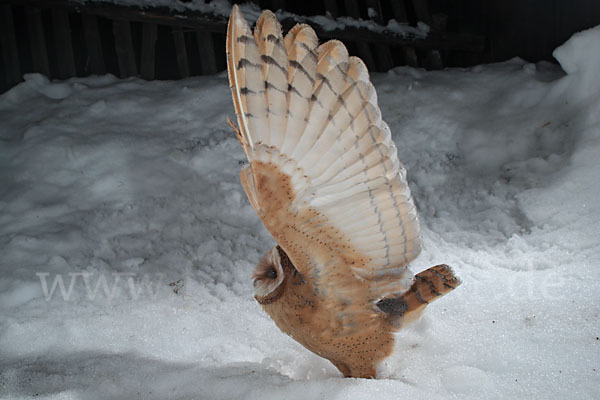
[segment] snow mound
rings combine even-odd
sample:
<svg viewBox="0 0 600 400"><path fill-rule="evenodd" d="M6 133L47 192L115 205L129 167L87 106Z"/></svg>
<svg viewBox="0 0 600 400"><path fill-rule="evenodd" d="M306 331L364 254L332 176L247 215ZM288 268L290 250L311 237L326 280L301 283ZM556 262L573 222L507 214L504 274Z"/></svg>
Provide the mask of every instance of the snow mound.
<svg viewBox="0 0 600 400"><path fill-rule="evenodd" d="M594 28L574 34L569 40L559 47L553 52L553 56L557 59L564 71L574 79L569 79L570 90L578 93L580 97L597 96L600 94L600 81L599 77L600 65L600 25Z"/></svg>
<svg viewBox="0 0 600 400"><path fill-rule="evenodd" d="M541 224L547 224L565 235L562 245L574 252L582 251L590 254L598 251L597 239L600 235L598 189L600 185L600 160L598 149L600 142L600 80L598 76L600 69L600 26L576 34L564 44L554 51L554 55L568 75L555 82L545 100L546 103L562 104L558 112L564 116L560 128L561 136L570 138L570 144L563 149L571 155L560 174L554 175L544 190L533 188L517 196L523 205L523 210L530 219Z"/></svg>

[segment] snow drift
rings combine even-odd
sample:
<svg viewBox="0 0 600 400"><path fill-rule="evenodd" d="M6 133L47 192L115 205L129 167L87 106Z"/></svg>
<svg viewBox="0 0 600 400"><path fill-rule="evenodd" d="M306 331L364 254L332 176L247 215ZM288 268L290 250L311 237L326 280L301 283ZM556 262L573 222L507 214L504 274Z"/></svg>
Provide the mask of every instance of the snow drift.
<svg viewBox="0 0 600 400"><path fill-rule="evenodd" d="M0 97L0 271L0 395L5 398L309 398L567 398L590 399L600 397L599 254L600 220L600 85L597 75L600 65L600 27L577 34L554 52L565 73L550 63L529 64L517 59L498 64L433 72L403 67L373 77L384 117L391 127L422 220L425 249L411 267L415 272L441 262L452 264L465 283L452 295L433 304L421 320L398 334L395 354L380 369L381 380L342 379L334 367L281 333L252 298L250 277L255 263L273 243L244 196L237 176L244 155L224 119L233 112L225 74L173 82L151 82L107 76L51 82L39 74L26 75L26 81Z"/></svg>

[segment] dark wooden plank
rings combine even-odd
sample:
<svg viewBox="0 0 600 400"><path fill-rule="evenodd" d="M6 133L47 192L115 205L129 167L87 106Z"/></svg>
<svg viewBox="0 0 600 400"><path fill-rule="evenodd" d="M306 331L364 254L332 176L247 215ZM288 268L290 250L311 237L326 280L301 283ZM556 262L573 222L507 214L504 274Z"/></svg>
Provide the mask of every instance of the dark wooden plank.
<svg viewBox="0 0 600 400"><path fill-rule="evenodd" d="M390 3L392 9L392 13L395 20L400 23L408 23L408 16L405 5L404 0L391 0ZM413 46L403 46L402 48L405 62L409 66L418 67L419 65L418 57L415 50Z"/></svg>
<svg viewBox="0 0 600 400"><path fill-rule="evenodd" d="M431 16L431 25L434 30L439 32L447 30L448 17L444 14L435 14ZM433 50L429 52L428 56L433 69L443 69L443 64L442 53L438 50Z"/></svg>
<svg viewBox="0 0 600 400"><path fill-rule="evenodd" d="M363 61L367 67L371 71L378 71L376 62L373 56L368 42L362 41L357 41L356 43L359 56Z"/></svg>
<svg viewBox="0 0 600 400"><path fill-rule="evenodd" d="M64 79L75 76L76 72L73 50L69 17L68 13L64 9L52 8L52 20L54 35L54 42L56 47L58 72L57 73L59 78Z"/></svg>
<svg viewBox="0 0 600 400"><path fill-rule="evenodd" d="M345 12L346 15L355 18L359 18L360 16L360 10L359 5L357 0L344 0L344 4Z"/></svg>
<svg viewBox="0 0 600 400"><path fill-rule="evenodd" d="M91 74L102 75L106 73L106 68L102 46L102 44L98 28L97 17L94 15L82 14L82 22L85 40L88 56L87 69Z"/></svg>
<svg viewBox="0 0 600 400"><path fill-rule="evenodd" d="M286 6L286 4L285 0L271 0L270 2L271 10L274 12L278 10L285 10Z"/></svg>
<svg viewBox="0 0 600 400"><path fill-rule="evenodd" d="M213 74L217 72L217 65L215 55L214 44L211 32L196 31L196 37L197 43L200 56L201 66L201 70L202 74Z"/></svg>
<svg viewBox="0 0 600 400"><path fill-rule="evenodd" d="M325 10L328 11L333 18L337 18L339 15L339 11L338 7L337 2L336 0L324 0L324 2Z"/></svg>
<svg viewBox="0 0 600 400"><path fill-rule="evenodd" d="M373 46L376 60L380 71L387 71L392 68L394 64L392 56L390 49L388 45L379 43L375 43ZM367 0L367 7L373 9L377 15L370 19L381 25L385 25L385 20L384 22L380 0Z"/></svg>
<svg viewBox="0 0 600 400"><path fill-rule="evenodd" d="M428 51L428 57L431 70L432 69L436 70L443 69L443 62L441 54L442 53L438 50L432 49Z"/></svg>
<svg viewBox="0 0 600 400"><path fill-rule="evenodd" d="M179 75L182 79L190 76L189 68L189 64L186 45L184 32L181 29L177 28L172 31L176 54L176 58L178 67Z"/></svg>
<svg viewBox="0 0 600 400"><path fill-rule="evenodd" d="M392 68L394 64L390 50L388 46L384 44L374 44L374 51L377 62L378 67L378 71L385 72Z"/></svg>
<svg viewBox="0 0 600 400"><path fill-rule="evenodd" d="M419 21L423 22L431 26L432 21L431 20L431 16L429 10L428 0L412 0L413 8L414 6L415 13Z"/></svg>
<svg viewBox="0 0 600 400"><path fill-rule="evenodd" d="M366 3L367 9L372 9L375 13L376 15L372 17L370 16L368 17L377 23L381 25L385 25L385 21L383 17L382 9L380 0L366 0Z"/></svg>
<svg viewBox="0 0 600 400"><path fill-rule="evenodd" d="M142 29L142 42L140 68L140 75L143 79L152 80L155 78L155 67L156 59L155 61L157 32L157 25L152 23L144 23Z"/></svg>
<svg viewBox="0 0 600 400"><path fill-rule="evenodd" d="M43 25L41 10L37 8L30 8L28 7L26 11L30 45L34 71L41 73L49 77L51 77L46 41Z"/></svg>
<svg viewBox="0 0 600 400"><path fill-rule="evenodd" d="M407 65L413 67L418 67L419 65L418 57L416 53L415 48L410 46L406 46L402 47L403 51L404 59Z"/></svg>
<svg viewBox="0 0 600 400"><path fill-rule="evenodd" d="M377 65L374 58L370 47L368 42L364 40L357 40L356 42L358 55L362 60L370 71L374 71L378 70ZM346 11L347 15L353 18L360 18L360 10L359 5L357 0L344 0L344 4ZM361 36L357 36L353 39L362 38Z"/></svg>
<svg viewBox="0 0 600 400"><path fill-rule="evenodd" d="M418 20L423 22L429 25L433 29L435 29L432 22L433 22L429 9L428 0L413 0L412 3ZM428 52L428 57L430 68L435 69L443 69L443 64L442 57L440 51L437 49L429 49Z"/></svg>
<svg viewBox="0 0 600 400"><path fill-rule="evenodd" d="M431 16L432 20L432 28L438 31L444 31L447 29L448 21L448 16L445 14L440 13L436 13Z"/></svg>
<svg viewBox="0 0 600 400"><path fill-rule="evenodd" d="M392 11L393 18L397 21L401 23L407 23L408 21L408 16L405 5L405 0L390 0L390 4Z"/></svg>
<svg viewBox="0 0 600 400"><path fill-rule="evenodd" d="M132 39L130 21L115 20L113 23L113 32L115 40L115 49L117 56L119 68L119 74L121 78L132 76L136 76L138 73L135 57L135 53Z"/></svg>
<svg viewBox="0 0 600 400"><path fill-rule="evenodd" d="M1 4L0 7L0 45L2 49L2 59L4 64L5 74L5 81L7 88L12 86L21 81L21 72L20 63L16 40L12 8L10 5Z"/></svg>

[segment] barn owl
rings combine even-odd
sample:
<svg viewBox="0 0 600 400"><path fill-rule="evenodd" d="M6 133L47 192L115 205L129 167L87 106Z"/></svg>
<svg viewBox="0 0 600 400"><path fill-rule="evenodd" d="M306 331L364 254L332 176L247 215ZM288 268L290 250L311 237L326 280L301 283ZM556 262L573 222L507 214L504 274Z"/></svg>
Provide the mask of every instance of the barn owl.
<svg viewBox="0 0 600 400"><path fill-rule="evenodd" d="M252 32L238 7L234 5L228 24L226 49L228 74L238 126L231 122L249 162L239 174L250 203L277 243L258 264L253 275L255 298L280 329L314 353L331 361L345 377L375 378L378 364L392 353L395 332L404 323L417 317L427 304L457 287L461 282L447 265L438 265L413 276L407 266L421 251L421 236L417 214L407 182L405 169L398 159L388 126L382 119L375 92L364 64L359 58L350 56L342 42L332 40L320 45L313 29L304 23L294 26L284 37L279 23L272 12L264 10Z"/></svg>

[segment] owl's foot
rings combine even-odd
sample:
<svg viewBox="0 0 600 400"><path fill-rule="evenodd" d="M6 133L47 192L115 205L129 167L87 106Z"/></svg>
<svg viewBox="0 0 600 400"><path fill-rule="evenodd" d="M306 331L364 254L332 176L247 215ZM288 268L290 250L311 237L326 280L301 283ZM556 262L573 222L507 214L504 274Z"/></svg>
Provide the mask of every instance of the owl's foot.
<svg viewBox="0 0 600 400"><path fill-rule="evenodd" d="M383 311L389 314L390 321L393 325L398 326L402 323L410 322L418 318L425 307L430 303L451 291L461 284L461 280L455 275L453 271L448 265L442 264L430 268L416 275L412 286L400 297L389 298L383 299L377 303L378 307Z"/></svg>

